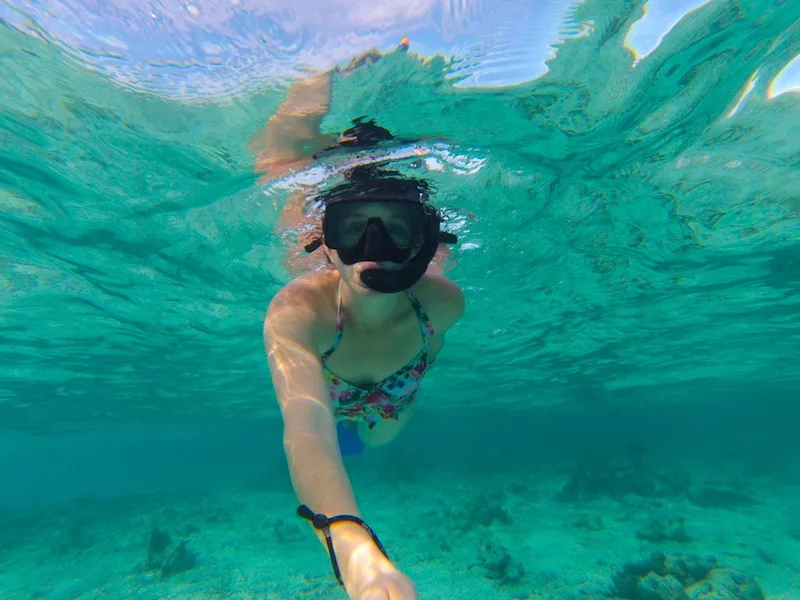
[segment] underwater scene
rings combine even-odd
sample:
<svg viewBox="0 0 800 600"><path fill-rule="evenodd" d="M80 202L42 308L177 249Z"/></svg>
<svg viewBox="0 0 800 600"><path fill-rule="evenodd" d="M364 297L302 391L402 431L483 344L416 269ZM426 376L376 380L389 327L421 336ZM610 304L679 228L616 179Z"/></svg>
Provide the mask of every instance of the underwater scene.
<svg viewBox="0 0 800 600"><path fill-rule="evenodd" d="M2 0L0 18L0 600L188 599L363 600L800 600L800 2L796 0L298 0L150 1L128 0ZM336 553L298 513L298 504L353 507L349 484L366 528L349 523L337 531L373 532L381 544L350 551L331 525ZM333 218L387 199L399 212L359 221L351 241ZM371 180L413 183L413 194L342 193ZM397 318L371 330L369 314L399 297ZM369 261L383 278L373 288L358 265ZM305 367L299 347L320 350ZM307 284L309 296L285 296Z"/></svg>

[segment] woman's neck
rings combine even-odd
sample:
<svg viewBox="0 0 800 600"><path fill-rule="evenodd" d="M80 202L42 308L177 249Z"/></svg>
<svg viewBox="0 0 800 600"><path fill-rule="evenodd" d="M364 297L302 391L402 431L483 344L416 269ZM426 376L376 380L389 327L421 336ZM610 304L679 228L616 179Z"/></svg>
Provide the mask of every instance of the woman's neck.
<svg viewBox="0 0 800 600"><path fill-rule="evenodd" d="M346 284L339 282L339 300L350 321L361 327L368 329L381 326L393 320L402 312L408 309L409 305L406 291L391 294L379 293L360 294L355 292Z"/></svg>

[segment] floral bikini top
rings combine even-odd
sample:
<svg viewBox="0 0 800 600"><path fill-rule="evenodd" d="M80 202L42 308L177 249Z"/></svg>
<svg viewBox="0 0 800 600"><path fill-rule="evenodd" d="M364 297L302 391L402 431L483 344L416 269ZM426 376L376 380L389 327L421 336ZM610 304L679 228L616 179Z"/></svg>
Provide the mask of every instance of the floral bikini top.
<svg viewBox="0 0 800 600"><path fill-rule="evenodd" d="M429 341L434 334L434 329L425 311L411 290L407 290L408 297L419 320L423 342L421 350L410 362L388 377L374 384L356 385L343 380L327 368L326 361L340 344L343 327L343 308L340 300L338 309L336 334L332 347L321 356L324 374L330 393L335 418L339 421L365 421L371 430L381 419L397 419L399 414L415 401L420 381L430 363L428 359Z"/></svg>

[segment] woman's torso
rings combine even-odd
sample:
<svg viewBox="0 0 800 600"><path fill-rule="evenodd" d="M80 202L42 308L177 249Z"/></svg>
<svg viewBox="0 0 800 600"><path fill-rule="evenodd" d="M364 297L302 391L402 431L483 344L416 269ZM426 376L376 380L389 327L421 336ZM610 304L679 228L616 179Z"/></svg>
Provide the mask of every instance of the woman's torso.
<svg viewBox="0 0 800 600"><path fill-rule="evenodd" d="M325 297L317 325L319 350L335 416L339 420L366 421L370 428L382 419L395 419L416 400L419 384L442 345L442 340L423 303L434 304L434 299L424 291L409 290L407 307L400 311L396 318L378 330L364 329L347 316L347 308L339 305L338 277L333 281L326 281L319 289Z"/></svg>

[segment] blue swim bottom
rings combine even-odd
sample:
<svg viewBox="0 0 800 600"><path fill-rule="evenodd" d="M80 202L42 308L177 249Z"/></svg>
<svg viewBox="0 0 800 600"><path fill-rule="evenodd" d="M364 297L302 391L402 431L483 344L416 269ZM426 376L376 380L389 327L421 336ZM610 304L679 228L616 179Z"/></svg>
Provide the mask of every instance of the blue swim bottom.
<svg viewBox="0 0 800 600"><path fill-rule="evenodd" d="M340 450L343 457L348 457L359 456L363 454L365 450L365 445L359 436L357 423L344 421L337 423L337 433Z"/></svg>

